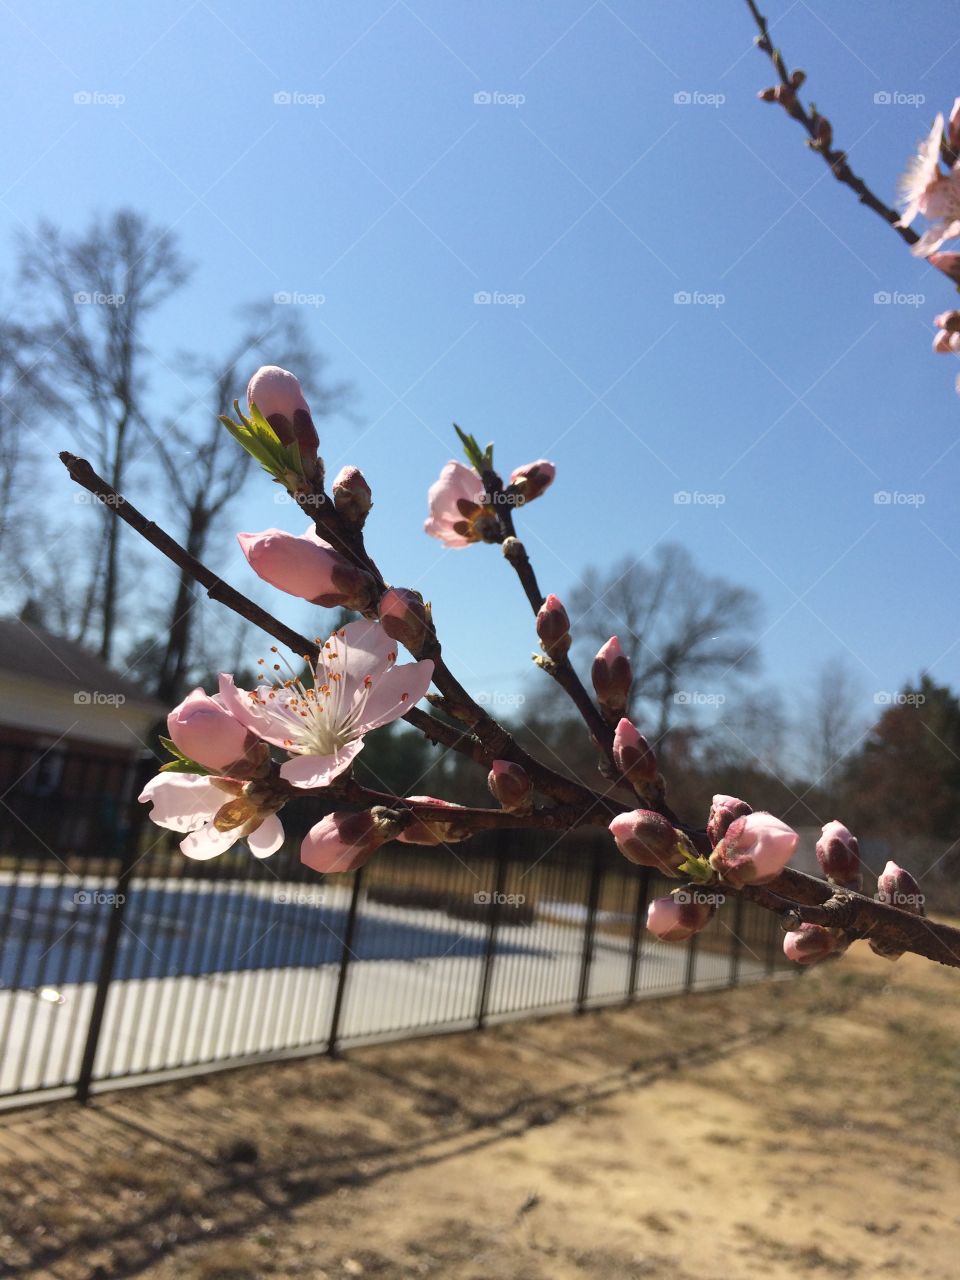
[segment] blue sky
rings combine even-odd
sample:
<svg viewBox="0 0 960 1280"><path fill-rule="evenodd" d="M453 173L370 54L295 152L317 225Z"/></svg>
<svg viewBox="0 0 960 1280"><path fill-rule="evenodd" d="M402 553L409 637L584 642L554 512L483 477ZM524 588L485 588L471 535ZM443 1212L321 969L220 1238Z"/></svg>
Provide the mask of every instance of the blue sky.
<svg viewBox="0 0 960 1280"><path fill-rule="evenodd" d="M329 471L359 464L375 491L368 541L389 579L430 596L450 656L472 690L510 689L525 678L533 628L518 586L491 548L449 553L421 533L428 485L452 455L451 419L496 445L504 469L544 455L558 464L557 484L519 522L544 587L563 595L588 565L678 539L707 570L755 588L765 600L764 677L797 692L824 659L846 652L870 697L927 667L937 679L960 685L956 598L960 566L956 514L960 459L954 361L930 354L931 318L956 296L804 148L802 130L755 95L771 78L744 3L556 1L550 5L391 0L345 4L188 0L137 6L12 0L2 6L6 118L0 225L4 245L42 215L79 229L93 213L131 204L176 230L198 267L192 282L153 327L155 351L228 345L237 303L284 293L324 298L304 308L336 376L355 382L360 423L327 422L323 443ZM860 172L889 201L910 150L960 89L941 6L918 0L907 23L893 5L766 0L773 32ZM265 481L235 514L237 527L299 526ZM287 620L309 627L305 606L273 598ZM180 395L174 375L158 375L157 402ZM238 586L251 577L232 551L222 563ZM676 502L679 492L722 496L723 501ZM878 505L878 491L922 498ZM513 300L476 304L476 293L499 293ZM161 494L141 504L163 521Z"/></svg>

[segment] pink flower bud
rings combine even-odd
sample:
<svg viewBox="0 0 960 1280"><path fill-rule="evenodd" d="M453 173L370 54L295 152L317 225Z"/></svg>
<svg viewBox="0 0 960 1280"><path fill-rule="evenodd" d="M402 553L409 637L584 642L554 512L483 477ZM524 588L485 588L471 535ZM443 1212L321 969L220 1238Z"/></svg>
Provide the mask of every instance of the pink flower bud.
<svg viewBox="0 0 960 1280"><path fill-rule="evenodd" d="M823 826L821 836L816 845L816 855L821 869L826 877L835 884L844 889L859 891L862 886L862 870L859 855L858 841L840 821L832 821Z"/></svg>
<svg viewBox="0 0 960 1280"><path fill-rule="evenodd" d="M556 472L555 465L545 460L539 460L520 467L512 472L510 478L510 485L516 492L522 503L530 502L540 496L553 482Z"/></svg>
<svg viewBox="0 0 960 1280"><path fill-rule="evenodd" d="M310 829L301 844L301 861L316 872L331 873L352 871L368 862L383 843L391 838L397 823L379 818L376 810L367 810L359 812L338 811L328 815Z"/></svg>
<svg viewBox="0 0 960 1280"><path fill-rule="evenodd" d="M419 656L427 631L427 615L423 600L416 592L403 588L389 588L379 600L379 620L387 635L405 645L415 656Z"/></svg>
<svg viewBox="0 0 960 1280"><path fill-rule="evenodd" d="M706 899L707 895L698 894L694 891L681 891L674 894L655 899L648 906L646 923L649 931L663 941L683 941L702 930L709 922L717 907Z"/></svg>
<svg viewBox="0 0 960 1280"><path fill-rule="evenodd" d="M556 595L550 593L541 606L536 617L536 629L542 648L551 658L562 658L568 651L571 643L569 618L563 605Z"/></svg>
<svg viewBox="0 0 960 1280"><path fill-rule="evenodd" d="M960 284L960 252L952 251L939 251L928 255L926 260L956 283Z"/></svg>
<svg viewBox="0 0 960 1280"><path fill-rule="evenodd" d="M443 843L454 843L466 838L471 833L456 821L456 811L464 807L429 796L411 796L406 799L415 804L435 806L437 810L437 820L416 816L404 828L396 838L399 842L430 846L434 846Z"/></svg>
<svg viewBox="0 0 960 1280"><path fill-rule="evenodd" d="M706 829L712 846L716 846L726 833L732 823L737 819L752 813L752 807L745 802L737 798L720 794L713 796L710 814Z"/></svg>
<svg viewBox="0 0 960 1280"><path fill-rule="evenodd" d="M796 832L780 820L768 813L756 812L736 819L730 826L710 857L710 863L721 877L734 886L766 883L776 878L786 866L795 851L799 838Z"/></svg>
<svg viewBox="0 0 960 1280"><path fill-rule="evenodd" d="M694 851L685 837L662 815L654 811L639 809L616 816L609 825L620 852L634 864L653 868L670 877L679 878L680 868L687 858L694 856Z"/></svg>
<svg viewBox="0 0 960 1280"><path fill-rule="evenodd" d="M256 534L238 533L238 541L250 565L260 578L281 590L325 607L344 607L364 612L369 606L374 585L371 578L317 536L312 528L298 537L277 529L269 529Z"/></svg>
<svg viewBox="0 0 960 1280"><path fill-rule="evenodd" d="M332 483L332 493L336 511L352 525L361 529L372 506L372 497L370 488L364 477L358 468L346 465L338 474Z"/></svg>
<svg viewBox="0 0 960 1280"><path fill-rule="evenodd" d="M506 760L494 760L488 776L488 786L491 793L505 811L519 813L528 812L532 806L532 782L525 770L521 766Z"/></svg>
<svg viewBox="0 0 960 1280"><path fill-rule="evenodd" d="M845 951L849 943L842 930L809 923L802 923L797 931L786 932L783 943L783 950L786 957L792 961L804 965L818 962L833 954Z"/></svg>
<svg viewBox="0 0 960 1280"><path fill-rule="evenodd" d="M950 310L939 314L935 317L933 322L935 327L952 332L960 331L960 310Z"/></svg>
<svg viewBox="0 0 960 1280"><path fill-rule="evenodd" d="M169 738L186 757L211 770L230 772L232 765L244 773L260 740L229 713L217 697L211 697L199 686L169 713L167 721Z"/></svg>
<svg viewBox="0 0 960 1280"><path fill-rule="evenodd" d="M634 785L642 786L655 782L658 774L656 755L648 742L638 731L628 718L622 718L617 725L614 735L612 751L614 762L621 775Z"/></svg>
<svg viewBox="0 0 960 1280"><path fill-rule="evenodd" d="M248 406L255 406L271 426L282 444L289 445L296 442L299 446L302 460L312 461L316 459L319 446L317 433L299 381L294 374L277 366L269 365L259 368L250 380L247 390Z"/></svg>
<svg viewBox="0 0 960 1280"><path fill-rule="evenodd" d="M934 353L949 353L951 350L951 334L946 331L941 329L935 336L932 346Z"/></svg>
<svg viewBox="0 0 960 1280"><path fill-rule="evenodd" d="M890 859L878 879L878 900L882 902L920 916L925 915L924 896L915 877Z"/></svg>
<svg viewBox="0 0 960 1280"><path fill-rule="evenodd" d="M594 660L591 673L593 685L601 708L612 715L621 715L626 710L632 681L631 663L624 652L617 636L612 636L599 650Z"/></svg>

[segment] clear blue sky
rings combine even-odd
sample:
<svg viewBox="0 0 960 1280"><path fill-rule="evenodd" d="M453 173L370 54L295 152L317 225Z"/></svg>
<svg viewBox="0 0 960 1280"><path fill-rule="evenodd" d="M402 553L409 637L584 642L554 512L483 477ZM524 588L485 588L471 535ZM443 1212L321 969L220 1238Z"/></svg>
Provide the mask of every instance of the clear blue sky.
<svg viewBox="0 0 960 1280"><path fill-rule="evenodd" d="M533 629L518 587L491 548L449 553L421 533L427 488L452 450L451 419L496 444L504 468L544 455L558 464L558 482L520 521L545 588L563 595L586 564L680 539L707 570L754 587L766 602L765 675L790 691L803 686L821 659L847 651L870 690L893 689L921 668L960 686L957 620L960 401L953 390L956 362L930 354L931 316L956 298L948 281L921 263L804 148L802 130L755 95L772 78L741 0L447 4L436 0L354 0L353 4L172 0L146 5L11 0L1 6L6 116L0 210L2 243L43 215L77 229L95 212L130 204L175 229L199 267L191 285L151 334L158 352L226 344L236 304L284 291L325 297L308 318L337 375L356 383L361 424L327 423L323 447L331 473L348 461L362 467L376 494L368 540L389 578L431 596L450 654L473 690L509 689L525 675ZM893 5L765 0L775 35L861 172L887 200L916 141L960 90L956 49L941 4L918 0L906 15ZM265 481L236 521L243 529L295 522ZM878 490L924 495L923 505L876 505ZM677 491L723 494L723 506L675 503ZM524 295L522 305L474 303L479 291ZM925 303L877 305L874 294L925 294ZM674 303L680 292L723 295L723 305ZM122 105L75 103L75 94L124 95ZM288 620L307 625L304 609L275 598ZM925 97L925 102L875 102L876 93ZM241 562L226 558L236 584L250 582ZM159 493L143 504L162 517Z"/></svg>

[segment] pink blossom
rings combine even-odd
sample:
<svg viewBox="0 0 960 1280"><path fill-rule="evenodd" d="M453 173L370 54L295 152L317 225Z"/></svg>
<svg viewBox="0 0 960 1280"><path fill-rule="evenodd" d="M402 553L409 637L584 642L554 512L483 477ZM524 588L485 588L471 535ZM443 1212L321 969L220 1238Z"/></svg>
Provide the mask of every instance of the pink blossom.
<svg viewBox="0 0 960 1280"><path fill-rule="evenodd" d="M389 836L370 811L354 812L338 811L328 815L310 829L301 844L301 862L315 871L323 873L349 872L367 863Z"/></svg>
<svg viewBox="0 0 960 1280"><path fill-rule="evenodd" d="M560 599L554 594L548 594L536 616L536 630L543 649L550 657L561 658L568 652L571 642L569 617Z"/></svg>
<svg viewBox="0 0 960 1280"><path fill-rule="evenodd" d="M944 122L942 113L937 116L930 134L920 145L917 156L913 158L901 183L901 194L905 202L904 211L897 225L908 227L919 213L932 222L911 249L915 256L926 258L939 249L944 242L960 235L960 167L956 166L948 175L940 170L940 154L944 131Z"/></svg>
<svg viewBox="0 0 960 1280"><path fill-rule="evenodd" d="M556 466L548 461L541 459L517 468L511 473L510 484L516 491L523 504L536 499L552 484L556 473Z"/></svg>
<svg viewBox="0 0 960 1280"><path fill-rule="evenodd" d="M926 260L956 283L960 285L960 252L948 251L931 253Z"/></svg>
<svg viewBox="0 0 960 1280"><path fill-rule="evenodd" d="M323 646L308 685L291 671L291 678L247 692L236 687L232 675L220 674L220 696L233 715L262 739L289 752L293 758L281 765L280 776L297 787L312 788L324 786L345 770L362 748L365 733L400 718L424 696L432 678L433 664L429 659L396 666L396 645L377 622L354 621L332 635Z"/></svg>
<svg viewBox="0 0 960 1280"><path fill-rule="evenodd" d="M462 548L482 539L489 525L496 521L496 516L485 503L486 495L482 480L473 470L455 461L450 461L443 468L439 478L430 488L428 496L430 514L424 526L426 532L451 548Z"/></svg>
<svg viewBox="0 0 960 1280"><path fill-rule="evenodd" d="M783 942L783 950L786 957L799 964L811 964L820 961L833 954L844 951L849 944L843 930L804 922L797 930L786 933Z"/></svg>
<svg viewBox="0 0 960 1280"><path fill-rule="evenodd" d="M210 697L199 686L168 714L167 724L169 736L175 745L186 757L211 770L230 773L230 766L239 766L244 762L244 758L258 743L258 739L227 711L218 697Z"/></svg>
<svg viewBox="0 0 960 1280"><path fill-rule="evenodd" d="M267 365L257 370L248 383L247 396L249 408L255 406L271 426L283 445L298 443L302 459L316 459L319 442L311 414L300 383L294 374L277 366Z"/></svg>
<svg viewBox="0 0 960 1280"><path fill-rule="evenodd" d="M617 725L614 735L612 750L614 761L621 775L634 784L640 785L655 782L658 772L656 755L648 742L638 731L629 719L623 717Z"/></svg>
<svg viewBox="0 0 960 1280"><path fill-rule="evenodd" d="M632 681L632 673L630 661L624 652L617 636L612 636L599 650L594 660L591 673L593 685L601 707L612 715L621 714L626 710Z"/></svg>
<svg viewBox="0 0 960 1280"><path fill-rule="evenodd" d="M654 868L671 877L678 878L681 865L696 853L688 841L664 816L654 811L638 809L617 816L608 825L621 853L634 864Z"/></svg>
<svg viewBox="0 0 960 1280"><path fill-rule="evenodd" d="M380 623L389 636L403 644L414 654L419 654L427 634L427 612L422 598L414 591L404 588L389 588L381 597L378 608Z"/></svg>
<svg viewBox="0 0 960 1280"><path fill-rule="evenodd" d="M491 793L505 811L512 812L526 812L530 810L533 787L530 777L522 767L510 761L497 759L493 761L488 777L488 786Z"/></svg>
<svg viewBox="0 0 960 1280"><path fill-rule="evenodd" d="M738 798L721 794L713 795L711 808L706 830L712 845L716 846L736 819L747 815L752 812L751 806Z"/></svg>
<svg viewBox="0 0 960 1280"><path fill-rule="evenodd" d="M917 881L909 872L890 859L878 879L878 892L877 896L880 901L917 915L925 915L924 898Z"/></svg>
<svg viewBox="0 0 960 1280"><path fill-rule="evenodd" d="M780 820L768 813L756 812L736 819L730 826L710 857L710 863L721 877L732 885L763 884L776 878L784 869L795 851L799 838L796 832Z"/></svg>
<svg viewBox="0 0 960 1280"><path fill-rule="evenodd" d="M250 797L243 783L225 778L213 778L181 773L161 773L148 782L139 797L140 802L152 804L150 818L157 825L177 832L188 833L179 846L185 855L198 860L209 859L229 849L240 839L246 839L251 852L258 857L267 857L281 846L284 837L282 826L274 811L279 805Z"/></svg>
<svg viewBox="0 0 960 1280"><path fill-rule="evenodd" d="M326 607L367 608L373 584L371 578L319 537L312 526L298 537L278 529L268 529L258 533L239 533L237 537L247 561L260 578L282 591Z"/></svg>
<svg viewBox="0 0 960 1280"><path fill-rule="evenodd" d="M832 821L823 826L821 836L816 845L816 855L822 871L832 882L845 889L858 890L862 887L862 870L860 862L858 841L843 823Z"/></svg>
<svg viewBox="0 0 960 1280"><path fill-rule="evenodd" d="M434 806L437 810L437 820L430 819L417 815L397 837L398 842L429 846L460 841L470 833L457 824L455 816L457 810L464 807L429 796L412 796L405 798L411 803Z"/></svg>
<svg viewBox="0 0 960 1280"><path fill-rule="evenodd" d="M692 891L680 891L671 895L655 899L648 905L646 923L648 930L663 941L683 941L700 931L707 925L715 912L717 906L707 899L716 895L705 895Z"/></svg>

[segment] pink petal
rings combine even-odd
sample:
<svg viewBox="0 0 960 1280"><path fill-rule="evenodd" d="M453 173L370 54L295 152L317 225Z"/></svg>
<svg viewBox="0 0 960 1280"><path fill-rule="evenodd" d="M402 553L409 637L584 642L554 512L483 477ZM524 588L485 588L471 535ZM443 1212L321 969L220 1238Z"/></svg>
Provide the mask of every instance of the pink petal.
<svg viewBox="0 0 960 1280"><path fill-rule="evenodd" d="M283 748L289 741L290 733L282 724L278 724L275 714L253 701L250 692L237 688L232 674L220 672L219 683L219 694L225 706L235 718L265 741Z"/></svg>
<svg viewBox="0 0 960 1280"><path fill-rule="evenodd" d="M274 814L265 818L259 827L248 835L247 842L250 852L259 858L268 857L280 848L284 839L284 833L282 825L278 817Z"/></svg>
<svg viewBox="0 0 960 1280"><path fill-rule="evenodd" d="M363 742L358 740L338 749L335 755L328 756L310 755L300 755L293 757L280 767L280 777L297 787L310 788L325 786L346 769L363 747Z"/></svg>
<svg viewBox="0 0 960 1280"><path fill-rule="evenodd" d="M359 731L363 733L392 721L403 715L425 695L431 682L434 663L430 660L422 660L415 663L408 663L387 672L375 681L363 713Z"/></svg>
<svg viewBox="0 0 960 1280"><path fill-rule="evenodd" d="M221 833L211 822L189 835L181 842L180 847L185 855L196 860L207 860L224 852L236 843L239 833L238 827Z"/></svg>
<svg viewBox="0 0 960 1280"><path fill-rule="evenodd" d="M358 620L348 624L338 632L334 633L324 647L323 653L329 667L343 673L352 682L360 686L367 677L376 680L392 666L396 659L397 642L390 638L377 621ZM331 653L337 655L334 662L330 658Z"/></svg>
<svg viewBox="0 0 960 1280"><path fill-rule="evenodd" d="M153 804L149 817L156 825L179 832L188 832L211 820L229 797L211 779L193 774L161 773L148 782L139 796L139 802Z"/></svg>

